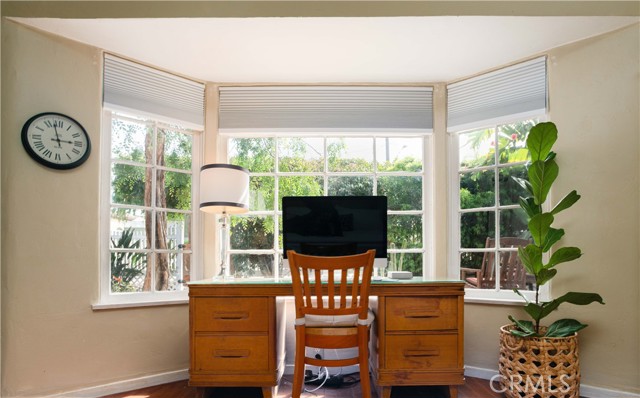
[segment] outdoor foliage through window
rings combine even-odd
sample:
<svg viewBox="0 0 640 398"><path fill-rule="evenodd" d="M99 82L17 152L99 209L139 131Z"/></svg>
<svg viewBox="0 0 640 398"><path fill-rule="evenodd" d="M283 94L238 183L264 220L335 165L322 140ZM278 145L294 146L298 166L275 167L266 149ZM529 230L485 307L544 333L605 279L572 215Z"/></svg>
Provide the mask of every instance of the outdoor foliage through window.
<svg viewBox="0 0 640 398"><path fill-rule="evenodd" d="M422 275L425 254L423 242L424 227L423 190L424 174L423 137L285 137L229 138L229 162L250 169L250 211L247 215L231 217L230 256L231 272L239 277L286 275L288 271L281 268L282 246L281 198L285 196L325 196L386 195L388 199L388 250L389 268L412 271L416 275Z"/></svg>
<svg viewBox="0 0 640 398"><path fill-rule="evenodd" d="M167 291L182 290L182 282L189 279L191 266L192 208L192 178L193 136L191 132L180 127L163 124L154 121L111 114L111 138L110 241L110 289L111 293L134 292Z"/></svg>
<svg viewBox="0 0 640 398"><path fill-rule="evenodd" d="M526 196L523 188L512 177L527 178L525 166L527 155L525 145L527 133L536 122L532 120L498 126L491 128L460 133L458 137L459 147L459 192L460 258L461 278L467 282L467 287L489 289L533 289L536 281L526 274L517 256L517 247L528 244L531 238L527 228L526 216L518 204L519 196Z"/></svg>

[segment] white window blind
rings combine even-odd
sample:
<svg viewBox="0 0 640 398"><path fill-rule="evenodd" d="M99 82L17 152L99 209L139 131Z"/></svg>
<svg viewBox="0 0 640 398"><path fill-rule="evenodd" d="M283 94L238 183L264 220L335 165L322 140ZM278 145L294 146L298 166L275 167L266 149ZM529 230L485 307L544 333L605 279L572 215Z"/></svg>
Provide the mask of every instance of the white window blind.
<svg viewBox="0 0 640 398"><path fill-rule="evenodd" d="M433 89L429 87L322 86L290 86L270 87L220 87L219 122L219 132L389 132L431 132L433 127Z"/></svg>
<svg viewBox="0 0 640 398"><path fill-rule="evenodd" d="M204 85L199 83L106 54L105 53L103 83L103 104L131 109L147 113L194 124L200 126L204 126Z"/></svg>
<svg viewBox="0 0 640 398"><path fill-rule="evenodd" d="M469 79L448 85L447 128L451 133L495 123L506 122L515 119L546 113L547 96L546 58L541 57Z"/></svg>

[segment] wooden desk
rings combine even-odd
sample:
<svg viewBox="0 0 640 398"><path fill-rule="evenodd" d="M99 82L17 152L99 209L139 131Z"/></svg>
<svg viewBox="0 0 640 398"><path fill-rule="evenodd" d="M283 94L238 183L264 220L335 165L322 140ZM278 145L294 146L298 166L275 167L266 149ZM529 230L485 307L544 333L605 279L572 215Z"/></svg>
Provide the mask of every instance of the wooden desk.
<svg viewBox="0 0 640 398"><path fill-rule="evenodd" d="M293 296L291 281L257 280L217 281L208 280L189 283L190 311L190 372L189 385L199 387L230 386L246 386L261 387L265 398L271 398L284 370L284 353L278 345L278 336L283 336L285 325L279 325L278 318L283 311L276 297ZM457 397L457 386L464 383L463 339L464 283L459 281L423 281L421 277L408 281L373 281L371 287L371 304L376 316L370 347L371 373L382 398L390 398L392 386L449 385L451 398ZM198 388L199 394L203 396L204 388Z"/></svg>

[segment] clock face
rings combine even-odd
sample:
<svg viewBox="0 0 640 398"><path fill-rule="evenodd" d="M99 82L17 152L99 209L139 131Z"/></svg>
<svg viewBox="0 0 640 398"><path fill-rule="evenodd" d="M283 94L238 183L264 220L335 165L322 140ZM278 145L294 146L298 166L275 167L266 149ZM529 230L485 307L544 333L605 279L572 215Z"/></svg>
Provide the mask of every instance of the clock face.
<svg viewBox="0 0 640 398"><path fill-rule="evenodd" d="M22 142L25 149L32 158L45 166L57 169L70 169L78 166L85 162L89 155L91 147L89 138L83 127L71 117L57 113L48 112L35 115L26 122L22 130Z"/></svg>

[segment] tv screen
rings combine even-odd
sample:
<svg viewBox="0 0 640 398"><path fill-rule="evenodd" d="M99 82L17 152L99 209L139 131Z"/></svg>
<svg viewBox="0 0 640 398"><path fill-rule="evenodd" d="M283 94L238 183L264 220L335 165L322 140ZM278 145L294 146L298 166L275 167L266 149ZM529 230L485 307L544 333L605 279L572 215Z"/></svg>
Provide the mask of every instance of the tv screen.
<svg viewBox="0 0 640 398"><path fill-rule="evenodd" d="M363 253L370 249L376 249L376 259L383 259L386 264L387 252L387 196L327 196L325 197L283 197L282 201L283 221L283 239L284 257L287 258L287 250L294 250L298 253L323 256L337 256ZM381 262L377 261L377 266L381 266Z"/></svg>

